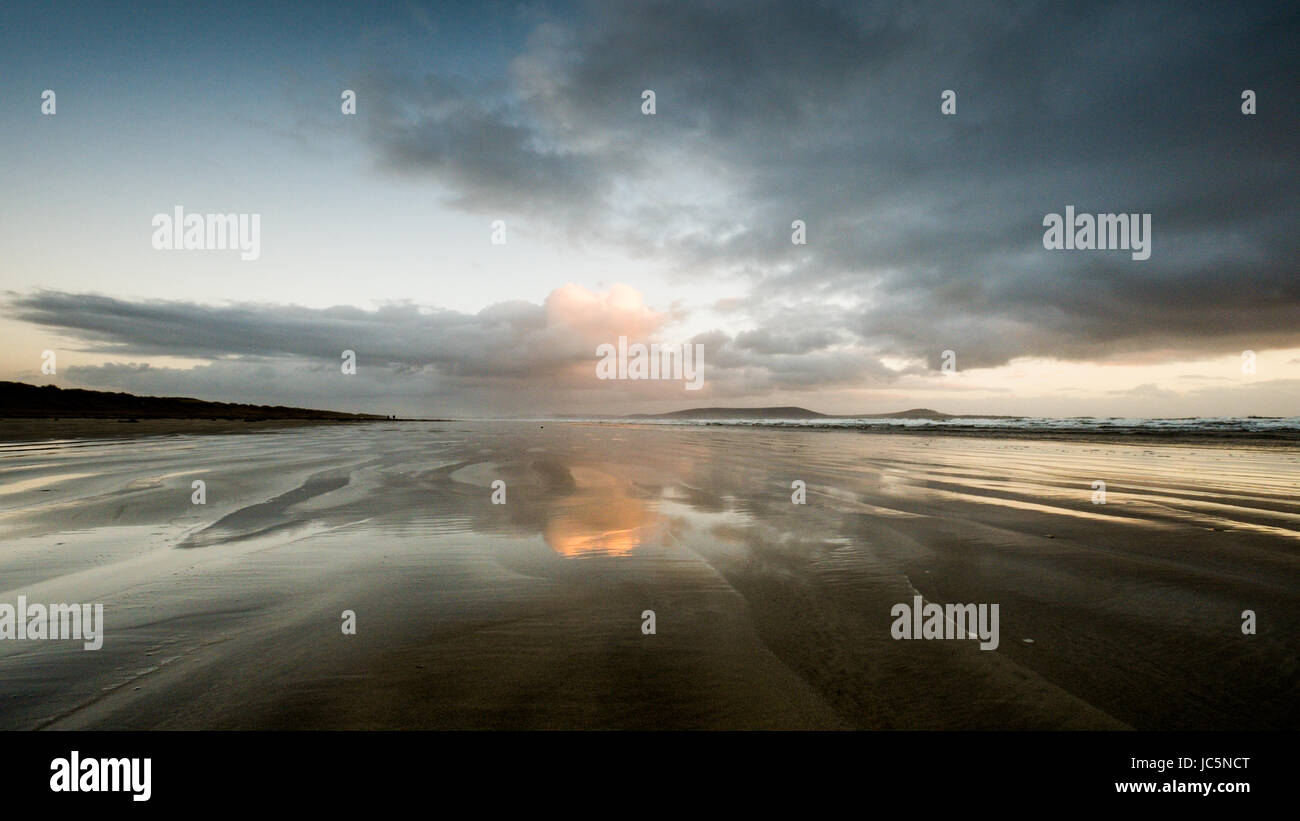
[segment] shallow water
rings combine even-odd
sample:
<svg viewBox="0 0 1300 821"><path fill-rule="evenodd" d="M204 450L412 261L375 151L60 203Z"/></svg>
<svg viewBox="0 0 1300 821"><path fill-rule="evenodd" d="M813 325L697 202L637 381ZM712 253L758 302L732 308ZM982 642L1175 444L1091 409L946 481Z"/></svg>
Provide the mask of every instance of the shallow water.
<svg viewBox="0 0 1300 821"><path fill-rule="evenodd" d="M1296 728L1300 572L1300 448L1138 445L754 428L502 422L325 426L241 435L176 436L0 445L0 601L103 602L107 627L103 650L85 651L74 641L0 641L0 725L6 728L489 727ZM972 640L894 641L890 609L918 595L937 603L998 603L1001 644L985 652ZM1242 635L1242 610L1257 613L1258 634ZM206 482L206 505L190 503L195 479ZM339 629L345 609L356 612L356 636ZM806 482L807 504L791 503L793 481ZM1093 480L1106 482L1106 504L1093 504ZM641 632L645 610L655 611L656 634ZM505 482L506 504L492 504L495 480Z"/></svg>

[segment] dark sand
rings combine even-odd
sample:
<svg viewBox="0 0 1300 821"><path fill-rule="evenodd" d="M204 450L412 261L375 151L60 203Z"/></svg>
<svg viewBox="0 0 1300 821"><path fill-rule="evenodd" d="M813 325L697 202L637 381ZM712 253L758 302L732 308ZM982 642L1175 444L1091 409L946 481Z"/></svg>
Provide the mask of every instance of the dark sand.
<svg viewBox="0 0 1300 821"><path fill-rule="evenodd" d="M0 640L0 728L1296 728L1300 608L1300 448L1150 444L1143 445L818 431L577 424L381 422L228 434L0 444L0 601L103 602L108 630L102 651L83 651L80 642ZM889 608L919 593L929 602L1000 603L1000 647L982 652L975 641L894 641ZM189 503L194 478L207 482L207 506ZM1244 609L1258 613L1258 636L1240 633ZM341 635L340 612L357 613L358 635ZM656 610L658 635L641 634L641 612ZM490 483L505 480L508 504L492 506ZM1107 505L1091 504L1093 479L1107 481ZM806 506L789 501L795 478L809 486Z"/></svg>

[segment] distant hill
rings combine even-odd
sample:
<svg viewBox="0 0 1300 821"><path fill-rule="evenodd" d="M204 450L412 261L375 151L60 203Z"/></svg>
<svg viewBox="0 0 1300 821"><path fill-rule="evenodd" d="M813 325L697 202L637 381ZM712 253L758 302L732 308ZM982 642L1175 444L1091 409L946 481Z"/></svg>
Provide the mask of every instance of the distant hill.
<svg viewBox="0 0 1300 821"><path fill-rule="evenodd" d="M60 388L56 386L37 386L14 382L0 381L0 418L123 418L146 419L227 419L252 421L305 419L336 420L370 420L388 418L380 415L357 414L311 409L214 402L182 397L144 397L126 393Z"/></svg>
<svg viewBox="0 0 1300 821"><path fill-rule="evenodd" d="M945 419L960 418L955 415L924 408L915 408L897 412L882 414L864 414L856 415L851 418L885 418L908 419Z"/></svg>
<svg viewBox="0 0 1300 821"><path fill-rule="evenodd" d="M932 409L918 408L889 413L846 415L825 414L795 406L784 407L734 408L721 407L688 409L660 414L633 414L622 418L629 419L831 419L929 419L940 420L964 418L1010 419L1020 417L983 415L958 415L943 413Z"/></svg>

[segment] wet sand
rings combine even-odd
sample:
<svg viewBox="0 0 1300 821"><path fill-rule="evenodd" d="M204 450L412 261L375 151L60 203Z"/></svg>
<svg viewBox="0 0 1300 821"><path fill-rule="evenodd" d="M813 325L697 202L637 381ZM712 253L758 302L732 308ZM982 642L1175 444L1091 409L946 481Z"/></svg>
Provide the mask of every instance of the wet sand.
<svg viewBox="0 0 1300 821"><path fill-rule="evenodd" d="M102 651L84 651L76 641L0 641L0 728L487 728L1296 729L1300 607L1300 447L1144 444L817 431L580 424L382 422L228 434L0 443L0 601L103 602L107 629ZM983 652L973 640L895 641L890 610L917 595L932 603L999 603L1000 646ZM1258 635L1241 634L1241 611L1257 613ZM190 504L194 479L206 482L207 505ZM807 504L791 504L792 481L807 483ZM342 611L356 613L357 635L341 633ZM644 610L656 611L656 635L641 633ZM506 505L491 504L495 479L506 482ZM1106 505L1091 503L1096 479L1107 482Z"/></svg>

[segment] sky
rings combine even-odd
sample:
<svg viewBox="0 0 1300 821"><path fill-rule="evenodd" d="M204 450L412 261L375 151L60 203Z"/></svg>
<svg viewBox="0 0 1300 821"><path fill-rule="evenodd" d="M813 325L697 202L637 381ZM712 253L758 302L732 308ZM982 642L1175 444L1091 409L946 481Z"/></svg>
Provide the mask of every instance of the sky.
<svg viewBox="0 0 1300 821"><path fill-rule="evenodd" d="M669 411L694 406L798 406L855 415L925 406L948 412L1059 416L1300 415L1300 51L1300 8L1293 3L868 3L750 2L410 3L7 3L0 7L0 379L148 394L422 416L503 417ZM1150 215L1150 258L1115 249L1047 249L1043 220L1070 207L1077 213ZM599 379L597 349L620 339L700 350L703 387L688 391L685 379ZM260 251L155 248L155 214L258 214ZM342 112L343 91L355 91L355 114ZM55 113L42 112L45 90L55 92ZM1254 91L1254 114L1243 113L1243 91Z"/></svg>

